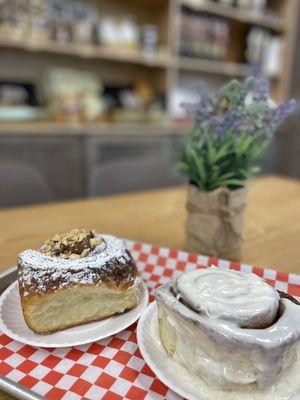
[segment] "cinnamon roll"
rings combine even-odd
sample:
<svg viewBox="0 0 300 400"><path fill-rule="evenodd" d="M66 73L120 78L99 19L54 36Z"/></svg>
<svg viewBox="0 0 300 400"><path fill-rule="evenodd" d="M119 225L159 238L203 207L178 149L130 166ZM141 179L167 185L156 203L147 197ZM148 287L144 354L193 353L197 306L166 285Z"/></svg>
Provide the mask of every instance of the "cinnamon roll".
<svg viewBox="0 0 300 400"><path fill-rule="evenodd" d="M25 250L18 256L18 276L20 297L24 318L29 328L35 332L45 334L88 322L100 320L125 311L134 307L138 304L140 290L139 286L140 280L136 266L130 254L121 240L109 235L99 235L94 231L89 231L76 229L64 234L56 235L50 240L44 243L39 250Z"/></svg>
<svg viewBox="0 0 300 400"><path fill-rule="evenodd" d="M212 267L188 272L164 285L157 290L156 298L158 309L159 334L162 345L169 356L186 369L191 376L199 378L209 386L224 391L264 391L272 385L296 363L300 339L300 307L298 302L290 296L282 295L256 275L227 270Z"/></svg>

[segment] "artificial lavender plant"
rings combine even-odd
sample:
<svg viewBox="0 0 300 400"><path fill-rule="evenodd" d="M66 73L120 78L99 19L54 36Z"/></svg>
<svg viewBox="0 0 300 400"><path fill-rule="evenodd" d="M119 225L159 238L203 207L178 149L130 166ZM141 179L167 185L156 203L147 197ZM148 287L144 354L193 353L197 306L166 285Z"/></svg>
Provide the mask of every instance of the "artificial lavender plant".
<svg viewBox="0 0 300 400"><path fill-rule="evenodd" d="M217 92L214 96L210 96L204 91L200 95L199 103L193 104L184 104L183 106L186 111L194 114L194 126L180 152L178 163L178 169L187 176L191 184L196 186L201 191L211 191L221 186L225 186L232 190L244 186L247 179L259 172L258 161L268 146L276 129L291 112L295 105L295 101L291 100L277 106L271 102L269 94L269 84L267 80L250 77L242 81L233 80Z"/></svg>

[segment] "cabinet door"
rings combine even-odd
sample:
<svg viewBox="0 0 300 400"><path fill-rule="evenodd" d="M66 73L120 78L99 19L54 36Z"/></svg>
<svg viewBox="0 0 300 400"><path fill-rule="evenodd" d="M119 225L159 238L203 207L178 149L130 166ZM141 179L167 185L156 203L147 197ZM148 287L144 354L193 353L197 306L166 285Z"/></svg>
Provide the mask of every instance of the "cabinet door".
<svg viewBox="0 0 300 400"><path fill-rule="evenodd" d="M84 195L84 187L83 183L84 179L82 141L84 140L78 135L61 135L51 134L47 135L19 134L0 135L0 158L2 166L16 166L12 170L19 170L24 177L19 180L16 184L15 192L19 199L18 204L22 204L40 202L48 200L60 200L81 197ZM38 178L48 195L43 199L37 192L35 196L34 192L29 200L24 194L22 198L22 183L31 186L33 178L28 177L31 175L40 177ZM8 186L10 180L9 176L2 176L1 181L2 187ZM10 205L16 205L13 201ZM33 191L39 191L33 188Z"/></svg>
<svg viewBox="0 0 300 400"><path fill-rule="evenodd" d="M173 152L173 135L127 135L124 134L116 136L89 136L87 147L87 192L89 196L93 196L142 190L165 187L179 184L184 181L175 172Z"/></svg>

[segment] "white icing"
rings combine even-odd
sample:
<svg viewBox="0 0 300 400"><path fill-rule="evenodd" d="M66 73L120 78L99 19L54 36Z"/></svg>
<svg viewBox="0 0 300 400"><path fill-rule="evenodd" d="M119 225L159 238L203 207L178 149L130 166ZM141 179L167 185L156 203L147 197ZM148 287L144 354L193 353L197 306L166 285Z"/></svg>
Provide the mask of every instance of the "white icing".
<svg viewBox="0 0 300 400"><path fill-rule="evenodd" d="M128 254L123 241L113 236L101 234L97 235L104 240L84 258L72 260L48 255L36 250L26 250L19 255L19 260L22 267L19 273L19 278L20 285L24 288L33 287L38 292L42 292L46 291L48 282L59 282L58 286L52 288L55 289L69 285L70 283L93 284L96 278L99 274L99 269L104 273L108 273L112 266L107 266L108 261L115 259L122 263L126 263L131 258ZM23 294L24 297L29 294L26 289Z"/></svg>
<svg viewBox="0 0 300 400"><path fill-rule="evenodd" d="M251 316L252 308L243 307L256 299L244 295L244 288L235 309L232 302L225 297L225 305L220 307L216 304L211 305L204 294L203 301L206 307L199 305L199 297L194 287L189 285L191 276L190 272L181 276L188 276L187 280L181 279L172 281L159 288L156 297L160 316L165 315L176 334L176 351L173 356L174 360L186 367L190 374L203 379L207 385L227 390L251 390L256 387L262 390L273 385L286 370L292 367L297 357L295 348L300 338L300 306L287 299L281 299L279 303L281 315L276 321L268 327L263 329L254 329L242 328L235 315L240 315L239 308L246 308L248 321ZM262 287L258 293L253 289L260 297L260 301L264 303L266 297L269 301L269 292ZM206 271L200 276L205 277L205 273L210 273L212 277L216 275L216 268ZM203 285L203 289L206 294L210 291L213 282L209 278L208 289ZM178 300L178 294L185 300L184 304ZM235 282L236 272L227 272L234 275L233 281ZM185 306L186 302L190 302L193 307ZM235 286L239 284L234 282L233 289L236 294ZM250 287L255 280L250 279ZM215 278L216 285L221 287ZM221 313L222 319L217 318ZM184 293L178 290L182 288Z"/></svg>
<svg viewBox="0 0 300 400"><path fill-rule="evenodd" d="M256 327L261 324L270 325L275 318L278 310L279 302L279 296L278 292L257 275L228 270L224 270L214 267L207 269L199 269L187 272L179 277L177 281L177 286L180 297L190 306L196 311L201 312L214 319L221 319L230 321L242 327Z"/></svg>
<svg viewBox="0 0 300 400"><path fill-rule="evenodd" d="M204 380L200 377L190 373L189 370L180 363L175 358L168 358L167 363L167 367L170 372L177 377L180 377L180 386L185 387L193 393L196 399L200 395L202 400L299 400L300 396L300 343L294 348L295 362L283 372L273 384L264 390L255 390L248 392L240 390L230 391L221 390L216 388L211 385L206 384ZM151 322L151 333L153 340L153 346L163 348L160 340L157 319L153 318ZM155 354L156 348L153 351Z"/></svg>

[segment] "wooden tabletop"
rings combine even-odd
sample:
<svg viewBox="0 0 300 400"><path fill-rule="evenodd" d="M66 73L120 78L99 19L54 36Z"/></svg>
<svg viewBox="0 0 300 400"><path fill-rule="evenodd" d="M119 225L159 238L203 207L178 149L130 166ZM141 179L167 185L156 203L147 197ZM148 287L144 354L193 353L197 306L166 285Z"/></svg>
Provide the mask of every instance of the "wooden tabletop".
<svg viewBox="0 0 300 400"><path fill-rule="evenodd" d="M77 201L30 207L24 207L0 211L1 230L0 235L1 261L0 270L4 270L15 264L17 255L21 251L27 248L37 248L41 243L57 232L62 232L77 227L93 228L100 232L110 233L124 238L128 238L178 249L184 249L184 234L186 187L175 188ZM272 176L250 180L246 220L243 262L252 264L300 274L300 182ZM12 399L8 395L0 392L0 400Z"/></svg>
<svg viewBox="0 0 300 400"><path fill-rule="evenodd" d="M0 270L4 270L15 264L17 255L21 251L27 248L37 248L41 243L57 232L62 232L77 227L93 228L98 231L113 234L124 238L128 238L178 249L184 249L185 245L184 236L184 224L186 216L185 205L186 191L184 187L138 193L45 205L6 209L1 209L0 214L1 227L0 236L1 260ZM249 263L296 273L300 273L300 182L271 176L251 180L249 186L248 205L246 213L245 239L243 261Z"/></svg>

